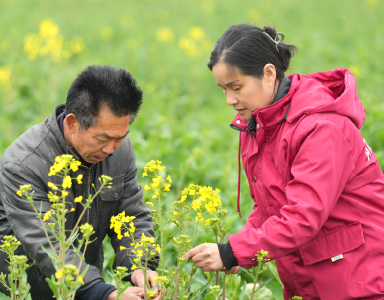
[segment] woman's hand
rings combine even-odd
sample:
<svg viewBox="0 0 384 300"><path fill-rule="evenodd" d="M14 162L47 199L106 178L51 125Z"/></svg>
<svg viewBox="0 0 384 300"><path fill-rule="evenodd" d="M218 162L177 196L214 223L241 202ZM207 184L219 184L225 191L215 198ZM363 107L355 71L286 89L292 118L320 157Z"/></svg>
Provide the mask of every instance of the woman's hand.
<svg viewBox="0 0 384 300"><path fill-rule="evenodd" d="M209 243L204 243L188 251L183 257L184 258L192 259L196 264L196 266L201 268L202 271L206 272L222 270L225 267L221 259L219 251L217 244Z"/></svg>

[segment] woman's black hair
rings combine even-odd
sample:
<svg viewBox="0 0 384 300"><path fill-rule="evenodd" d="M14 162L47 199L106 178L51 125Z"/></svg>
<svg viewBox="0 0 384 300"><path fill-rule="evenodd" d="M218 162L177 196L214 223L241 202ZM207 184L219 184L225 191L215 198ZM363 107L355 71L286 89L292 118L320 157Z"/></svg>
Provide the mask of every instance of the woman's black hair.
<svg viewBox="0 0 384 300"><path fill-rule="evenodd" d="M267 25L263 29L249 24L236 24L227 29L223 36L218 39L212 52L208 66L211 71L214 65L221 61L231 66L237 67L242 74L254 76L258 79L263 73L264 66L269 63L274 65L276 69L276 77L280 80L283 76L285 71L289 68L290 60L298 50L296 46L292 45L288 45L281 42L277 45L272 41L277 39L277 33L275 29Z"/></svg>

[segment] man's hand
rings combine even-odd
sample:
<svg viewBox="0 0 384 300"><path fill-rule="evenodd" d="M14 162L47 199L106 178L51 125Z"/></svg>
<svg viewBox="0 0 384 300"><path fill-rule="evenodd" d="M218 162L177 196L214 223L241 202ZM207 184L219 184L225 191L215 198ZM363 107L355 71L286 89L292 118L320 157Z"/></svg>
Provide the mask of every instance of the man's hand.
<svg viewBox="0 0 384 300"><path fill-rule="evenodd" d="M144 281L144 273L140 270L136 270L132 273L131 278L131 280L134 285L140 288L144 289L145 286ZM158 283L152 278L158 275L158 273L154 271L148 270L147 269L146 275L151 287L153 287ZM160 295L160 291L159 284L154 291L153 289L153 293L156 295ZM155 300L159 300L160 296L153 298Z"/></svg>
<svg viewBox="0 0 384 300"><path fill-rule="evenodd" d="M183 257L184 258L192 259L196 264L196 266L201 268L202 271L206 272L222 270L225 267L221 259L219 251L217 244L208 243L204 243L188 251Z"/></svg>
<svg viewBox="0 0 384 300"><path fill-rule="evenodd" d="M122 296L122 300L139 300L144 299L144 292L143 288L135 287L129 287L124 291ZM113 291L108 297L107 300L115 300L117 296L117 291Z"/></svg>

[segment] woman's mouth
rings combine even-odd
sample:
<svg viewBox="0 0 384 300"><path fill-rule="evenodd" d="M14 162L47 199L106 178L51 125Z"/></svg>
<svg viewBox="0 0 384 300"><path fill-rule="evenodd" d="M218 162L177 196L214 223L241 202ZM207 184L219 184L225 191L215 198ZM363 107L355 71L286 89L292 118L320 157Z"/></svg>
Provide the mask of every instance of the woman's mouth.
<svg viewBox="0 0 384 300"><path fill-rule="evenodd" d="M242 114L240 113L245 112L246 109L245 108L243 109L234 109L239 113L237 114Z"/></svg>

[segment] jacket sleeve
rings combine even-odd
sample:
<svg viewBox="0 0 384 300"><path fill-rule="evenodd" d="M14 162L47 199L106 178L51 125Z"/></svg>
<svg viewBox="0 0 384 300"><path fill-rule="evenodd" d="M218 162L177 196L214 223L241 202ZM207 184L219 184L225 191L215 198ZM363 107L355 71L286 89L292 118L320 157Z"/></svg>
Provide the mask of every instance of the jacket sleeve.
<svg viewBox="0 0 384 300"><path fill-rule="evenodd" d="M28 201L23 199L16 194L21 185L26 185L30 184L34 192L33 196L35 208L39 211L41 206L42 215L51 209L51 204L48 199L47 194L47 187L32 171L18 163L11 163L9 162L4 164L3 168L0 173L0 195L10 225L16 237L20 242L26 254L34 261L36 265L49 279L56 271L51 260L41 247L42 245L47 249L51 250L50 246L41 224L36 214L31 205ZM84 278L84 285L80 286L79 292L90 287L95 283L103 280L99 270L95 267L89 264L89 268ZM66 251L66 264L71 264L75 254L71 248ZM59 253L59 242L48 232L49 238L56 252ZM80 262L78 256L74 264L78 266ZM83 261L81 272L85 269L86 265Z"/></svg>
<svg viewBox="0 0 384 300"><path fill-rule="evenodd" d="M145 204L143 200L143 187L138 183L136 173L137 175L136 158L135 153L130 140L129 142L129 151L128 166L124 181L124 192L118 208L117 214L125 211L126 216L135 216L134 223L136 228L134 234L135 240L139 240L143 233L147 236L154 237L154 227L155 225L152 219L151 212ZM132 242L130 238L124 237L120 240L118 239L116 234L113 229L109 229L108 235L111 237L111 242L116 254L113 265L113 269L119 266L124 266L131 270L132 265L131 261L135 258L131 252L133 248L131 245ZM148 268L155 270L158 264L158 256L155 259L148 262ZM120 246L126 247L126 250L120 251Z"/></svg>
<svg viewBox="0 0 384 300"><path fill-rule="evenodd" d="M328 218L355 167L351 154L350 144L344 135L343 129L330 121L315 121L305 128L299 128L297 146L294 150L296 154L292 162L291 173L293 179L286 185L286 198L287 204L280 209L280 217L275 215L267 219L260 228L249 226L237 234L231 235L228 239L240 266L250 268L256 264L252 260L257 252L263 249L269 252L269 256L272 260L286 255L300 247L314 238Z"/></svg>

